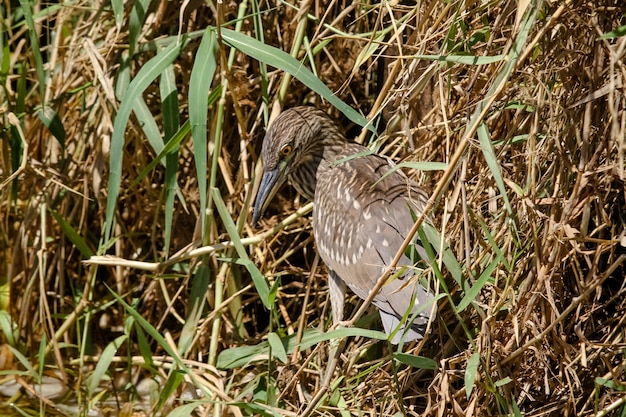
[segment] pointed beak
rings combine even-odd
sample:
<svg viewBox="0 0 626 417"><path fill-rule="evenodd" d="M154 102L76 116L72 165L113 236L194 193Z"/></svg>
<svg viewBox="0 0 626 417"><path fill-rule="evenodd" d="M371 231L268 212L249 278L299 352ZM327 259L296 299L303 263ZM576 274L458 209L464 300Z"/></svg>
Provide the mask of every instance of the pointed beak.
<svg viewBox="0 0 626 417"><path fill-rule="evenodd" d="M280 169L280 165L272 171L266 171L263 175L256 199L253 211L252 226L255 226L277 191L285 180L284 171Z"/></svg>

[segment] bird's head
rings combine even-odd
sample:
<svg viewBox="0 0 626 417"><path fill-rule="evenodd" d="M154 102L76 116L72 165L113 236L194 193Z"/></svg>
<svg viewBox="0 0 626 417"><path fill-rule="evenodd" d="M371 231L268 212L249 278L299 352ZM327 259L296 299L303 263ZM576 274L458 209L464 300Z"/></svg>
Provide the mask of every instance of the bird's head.
<svg viewBox="0 0 626 417"><path fill-rule="evenodd" d="M299 192L309 199L313 199L315 187L315 171L324 155L326 140L329 132L338 133L343 137L338 128L326 113L318 109L311 107L300 106L283 111L271 124L264 138L262 148L262 155L264 166L264 172L256 198L253 212L252 225L256 224L277 191L287 178L291 179L293 184Z"/></svg>

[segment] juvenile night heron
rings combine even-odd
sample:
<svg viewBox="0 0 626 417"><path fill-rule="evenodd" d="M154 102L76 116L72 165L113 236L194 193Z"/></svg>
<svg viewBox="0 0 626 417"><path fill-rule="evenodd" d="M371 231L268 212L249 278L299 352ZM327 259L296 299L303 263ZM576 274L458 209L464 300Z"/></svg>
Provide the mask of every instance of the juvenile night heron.
<svg viewBox="0 0 626 417"><path fill-rule="evenodd" d="M342 321L346 286L361 298L365 300L396 254L414 223L413 213L421 213L427 199L425 193L398 169L385 177L393 167L389 160L369 152L368 148L348 140L334 121L323 111L310 107L295 107L281 113L270 126L265 136L262 148L264 172L253 211L253 225L257 222L280 186L288 179L300 194L314 202L313 229L318 252L329 269L329 291L334 324ZM421 310L408 329L401 326L391 342L397 345L405 332L405 342L422 338L432 310L432 295L419 284L414 276L413 262L405 255L398 264L400 273L393 275L374 298L373 303L379 310L384 329L388 335L396 329L407 311L414 313ZM426 259L423 248L416 243L416 248L422 257Z"/></svg>

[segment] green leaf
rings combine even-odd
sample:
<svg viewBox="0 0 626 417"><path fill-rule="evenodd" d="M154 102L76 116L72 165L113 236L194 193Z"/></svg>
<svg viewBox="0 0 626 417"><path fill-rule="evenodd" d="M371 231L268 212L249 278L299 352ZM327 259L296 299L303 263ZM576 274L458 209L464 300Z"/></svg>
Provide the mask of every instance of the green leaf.
<svg viewBox="0 0 626 417"><path fill-rule="evenodd" d="M480 362L480 355L477 351L470 356L467 362L467 368L466 368L464 381L465 381L466 396L469 401L469 399L474 386L477 375Z"/></svg>
<svg viewBox="0 0 626 417"><path fill-rule="evenodd" d="M176 134L180 128L180 111L175 77L174 66L170 65L161 75L160 82L161 106L163 115L164 137L165 143L168 143ZM179 145L175 145L173 150L166 155L165 164L165 176L164 180L165 192L165 202L164 221L165 225L164 236L164 254L168 258L171 239L175 197L178 189L177 184L178 154Z"/></svg>
<svg viewBox="0 0 626 417"><path fill-rule="evenodd" d="M64 152L65 148L66 132L62 123L56 111L49 106L45 105L44 107L37 112L38 116L42 122L48 129L57 140L61 146Z"/></svg>
<svg viewBox="0 0 626 417"><path fill-rule="evenodd" d="M142 130L148 142L155 152L158 153L163 149L164 145L162 134L150 109L143 98L141 96L136 99L133 109L133 111Z"/></svg>
<svg viewBox="0 0 626 417"><path fill-rule="evenodd" d="M159 400L154 410L159 410L164 405L166 401L170 400L177 389L184 380L184 373L179 370L172 370L168 376L167 380L163 389L159 394Z"/></svg>
<svg viewBox="0 0 626 417"><path fill-rule="evenodd" d="M594 382L598 385L611 389L619 391L626 391L626 385L614 380L601 377L596 377Z"/></svg>
<svg viewBox="0 0 626 417"><path fill-rule="evenodd" d="M178 354L155 327L150 324L137 310L133 308L113 290L105 284L105 285L111 294L124 309L136 322L139 325L146 331L172 359L175 364L181 369L187 371L189 371Z"/></svg>
<svg viewBox="0 0 626 417"><path fill-rule="evenodd" d="M523 417L523 415L517 403L514 398L511 398L512 402L512 406L514 414L513 413L514 417Z"/></svg>
<svg viewBox="0 0 626 417"><path fill-rule="evenodd" d="M2 334L6 337L8 345L11 346L15 346L16 341L16 337L19 332L16 325L11 316L7 310L1 309L0 312L0 329L2 330Z"/></svg>
<svg viewBox="0 0 626 417"><path fill-rule="evenodd" d="M483 65L490 64L501 61L506 57L504 55L488 56L455 55L450 55L446 56L440 55L414 55L413 57L417 59L429 60L434 61L438 61L468 65Z"/></svg>
<svg viewBox="0 0 626 417"><path fill-rule="evenodd" d="M39 94L42 99L45 97L46 73L44 69L43 60L39 43L39 37L33 16L33 4L35 3L28 0L21 0L19 1L28 30L32 56L35 62L35 66L39 88Z"/></svg>
<svg viewBox="0 0 626 417"><path fill-rule="evenodd" d="M142 95L145 90L174 60L187 42L174 42L142 66L137 75L130 83L124 94L117 114L115 118L111 142L108 192L106 212L106 219L104 229L104 239L106 243L110 240L114 216L117 205L117 200L120 191L123 157L123 151L125 140L126 126L132 111L138 101L142 99Z"/></svg>
<svg viewBox="0 0 626 417"><path fill-rule="evenodd" d="M415 368L433 370L437 370L438 366L437 362L430 358L399 352L392 354L396 360L407 365L411 366Z"/></svg>
<svg viewBox="0 0 626 417"><path fill-rule="evenodd" d="M131 10L129 21L129 49L132 57L137 48L138 42L145 19L146 14L150 5L150 0L136 0Z"/></svg>
<svg viewBox="0 0 626 417"><path fill-rule="evenodd" d="M134 326L134 329L137 336L137 344L142 357L144 361L147 366L153 366L153 362L152 351L150 344L142 327L140 326Z"/></svg>
<svg viewBox="0 0 626 417"><path fill-rule="evenodd" d="M478 128L477 133L482 151L488 166L493 176L504 202L507 212L512 216L513 211L509 200L500 168L492 143L488 129L485 123L481 123Z"/></svg>
<svg viewBox="0 0 626 417"><path fill-rule="evenodd" d="M454 254L447 244L444 241L442 247L442 239L438 231L433 226L426 222L424 222L421 227L423 234L419 236L422 241L427 240L438 252L443 246L443 253L441 254L443 262L454 279L461 288L463 288L463 269L461 265L457 260Z"/></svg>
<svg viewBox="0 0 626 417"><path fill-rule="evenodd" d="M375 129L369 121L340 99L321 81L307 68L301 63L290 55L279 49L261 42L256 39L235 31L226 29L222 29L221 34L225 43L266 64L282 70L296 78L329 102L343 113L347 118L361 126L366 128L372 132L376 133Z"/></svg>
<svg viewBox="0 0 626 417"><path fill-rule="evenodd" d="M502 253L493 260L481 274L472 287L469 288L465 293L462 299L456 307L456 311L459 313L461 312L469 305L477 299L478 295L490 279L493 272L502 258Z"/></svg>
<svg viewBox="0 0 626 417"><path fill-rule="evenodd" d="M178 130L161 151L145 168L140 171L140 172L128 188L133 188L155 168L160 162L164 158L173 153L177 150L180 143L190 132L190 125L188 119Z"/></svg>
<svg viewBox="0 0 626 417"><path fill-rule="evenodd" d="M496 387L500 387L508 384L512 382L512 378L508 377L505 377L495 382L494 384Z"/></svg>
<svg viewBox="0 0 626 417"><path fill-rule="evenodd" d="M12 352L14 356L20 363L25 369L27 375L37 380L39 376L38 372L34 368L30 362L20 351L16 349L11 346L8 347ZM11 374L15 372L15 370L8 370Z"/></svg>
<svg viewBox="0 0 626 417"><path fill-rule="evenodd" d="M626 25L623 25L612 31L604 34L598 38L602 40L607 39L612 39L624 36L626 35Z"/></svg>
<svg viewBox="0 0 626 417"><path fill-rule="evenodd" d="M204 308L206 304L206 296L210 282L211 275L209 267L205 264L201 264L194 275L192 282L191 294L188 301L187 310L187 315L185 321L178 343L178 347L180 354L184 357L188 352L195 337L197 328L200 320L203 316Z"/></svg>
<svg viewBox="0 0 626 417"><path fill-rule="evenodd" d="M219 353L216 366L220 369L230 369L250 364L255 362L267 360L270 354L270 347L269 342L265 341L253 346L244 346L227 349ZM299 347L302 350L306 349L323 341L333 340L353 336L358 336L367 337L379 340L387 340L387 335L382 332L357 328L341 328L323 333L316 329L306 329L303 334ZM285 351L292 351L296 346L296 334L281 338L281 342L285 347Z"/></svg>
<svg viewBox="0 0 626 417"><path fill-rule="evenodd" d="M416 161L403 162L396 165L399 168L406 168L418 170L423 171L442 171L447 169L448 165L447 163L437 162L430 162L426 161L422 162Z"/></svg>
<svg viewBox="0 0 626 417"><path fill-rule="evenodd" d="M68 222L55 211L49 208L50 213L58 223L61 230L64 234L79 251L84 259L88 259L95 254L93 252L87 243L71 224Z"/></svg>
<svg viewBox="0 0 626 417"><path fill-rule="evenodd" d="M118 337L108 344L99 355L97 364L94 370L87 379L87 397L91 398L95 393L109 369L111 363L121 345L128 339L128 335L125 334Z"/></svg>
<svg viewBox="0 0 626 417"><path fill-rule="evenodd" d="M267 309L271 309L270 294L269 284L263 275L249 258L246 250L240 239L238 230L234 222L223 201L218 189L214 188L212 191L213 200L222 221L235 247L237 253L240 259L236 262L245 266L251 275L253 282L262 302Z"/></svg>
<svg viewBox="0 0 626 417"><path fill-rule="evenodd" d="M207 114L209 93L216 67L215 55L217 44L214 28L208 28L204 34L196 54L190 77L188 102L189 110L189 118L193 143L194 155L200 199L200 207L202 230L204 230L204 222L206 207L207 185Z"/></svg>
<svg viewBox="0 0 626 417"><path fill-rule="evenodd" d="M268 341L271 348L272 355L277 358L284 363L288 362L287 354L283 342L279 336L274 332L270 332L268 335Z"/></svg>
<svg viewBox="0 0 626 417"><path fill-rule="evenodd" d="M124 4L123 0L111 0L111 4L113 11L115 23L118 30L121 30L124 19Z"/></svg>
<svg viewBox="0 0 626 417"><path fill-rule="evenodd" d="M197 401L178 407L174 409L168 413L168 417L186 417L194 415L194 410L199 407L205 405L202 401Z"/></svg>

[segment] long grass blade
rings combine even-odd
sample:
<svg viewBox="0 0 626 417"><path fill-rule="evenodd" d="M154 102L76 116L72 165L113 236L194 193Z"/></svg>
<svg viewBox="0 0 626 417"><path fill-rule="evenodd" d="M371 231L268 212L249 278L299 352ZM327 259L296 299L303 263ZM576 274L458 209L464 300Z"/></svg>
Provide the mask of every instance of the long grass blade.
<svg viewBox="0 0 626 417"><path fill-rule="evenodd" d="M49 212L56 221L64 234L72 243L79 251L84 259L88 259L95 254L94 253L88 244L73 226L66 220L54 210L49 208Z"/></svg>
<svg viewBox="0 0 626 417"><path fill-rule="evenodd" d="M133 109L145 90L173 61L179 54L186 42L172 43L172 44L146 63L139 71L137 75L130 83L115 119L111 141L108 191L106 213L106 218L104 226L104 241L108 242L110 240L117 200L120 191L120 187L126 126Z"/></svg>
<svg viewBox="0 0 626 417"><path fill-rule="evenodd" d="M474 284L466 291L462 299L456 307L457 312L461 312L468 306L472 303L476 301L478 296L484 287L490 280L493 281L492 274L495 271L496 267L501 260L501 255L493 259L487 267L481 274Z"/></svg>
<svg viewBox="0 0 626 417"><path fill-rule="evenodd" d="M242 263L247 269L251 276L256 289L263 304L268 310L271 309L270 293L270 289L266 279L253 262L249 258L244 246L242 243L238 233L238 230L220 195L219 190L213 188L212 192L213 196L213 200L222 221L235 247L237 253Z"/></svg>
<svg viewBox="0 0 626 417"><path fill-rule="evenodd" d="M465 385L466 396L469 400L472 391L474 387L477 376L480 363L480 353L475 351L470 357L467 362L464 379Z"/></svg>
<svg viewBox="0 0 626 417"><path fill-rule="evenodd" d="M88 397L92 397L95 393L97 389L101 384L103 379L108 371L114 357L121 345L128 339L128 335L125 334L118 337L108 344L100 354L95 368L87 380L87 393Z"/></svg>
<svg viewBox="0 0 626 417"><path fill-rule="evenodd" d="M40 97L45 100L46 71L45 72L38 36L33 17L33 3L28 0L20 0L20 5L24 14L24 19L28 28L29 38L32 52L35 63L35 68L37 76Z"/></svg>
<svg viewBox="0 0 626 417"><path fill-rule="evenodd" d="M164 138L165 144L173 139L180 127L180 113L178 97L178 92L175 78L174 67L171 65L162 73L160 81L161 106L163 114ZM174 204L177 188L178 152L178 146L174 144L172 151L166 154L165 163L165 177L164 181L165 191L165 201L164 222L165 226L164 235L164 257L168 257L171 240Z"/></svg>
<svg viewBox="0 0 626 417"><path fill-rule="evenodd" d="M366 128L376 134L375 129L371 123L347 104L341 100L318 78L307 68L289 54L277 48L260 42L256 39L238 32L226 29L222 29L222 36L225 42L231 46L258 60L266 64L280 69L288 73L299 80L304 84L329 102L343 113L347 118L361 126Z"/></svg>
<svg viewBox="0 0 626 417"><path fill-rule="evenodd" d="M198 185L200 196L200 209L202 226L204 223L205 213L207 202L207 183L206 179L207 167L207 110L209 93L216 67L215 51L217 46L215 30L208 28L204 34L197 52L190 78L189 93L189 118L193 143Z"/></svg>
<svg viewBox="0 0 626 417"><path fill-rule="evenodd" d="M493 176L502 198L508 214L510 215L514 214L509 200L500 168L491 140L491 136L485 123L481 123L477 131L478 136L481 149L486 162Z"/></svg>

